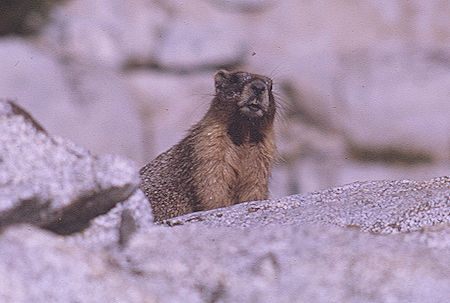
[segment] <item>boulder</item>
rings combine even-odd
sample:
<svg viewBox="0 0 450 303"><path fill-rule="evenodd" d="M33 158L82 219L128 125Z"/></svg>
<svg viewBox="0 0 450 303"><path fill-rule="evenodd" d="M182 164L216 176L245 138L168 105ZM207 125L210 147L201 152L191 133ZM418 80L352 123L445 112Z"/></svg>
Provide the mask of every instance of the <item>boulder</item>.
<svg viewBox="0 0 450 303"><path fill-rule="evenodd" d="M52 137L28 114L22 108L11 102L0 100L0 226L4 227L11 224L20 223L28 223L44 227L62 234L67 234L85 229L91 219L108 211L118 203L127 199L136 189L139 183L137 169L131 161L115 156L96 156L84 149L76 146L71 142L58 137Z"/></svg>
<svg viewBox="0 0 450 303"><path fill-rule="evenodd" d="M306 195L296 195L277 200L248 202L225 208L191 214L165 221L171 228L161 226L136 234L122 252L123 266L134 272L139 272L146 289L163 302L238 302L445 302L450 294L450 280L450 179L446 176L423 182L407 181L387 181L359 182Z"/></svg>
<svg viewBox="0 0 450 303"><path fill-rule="evenodd" d="M0 234L0 301L20 303L33 302L39 303L52 302L135 302L149 303L155 302L154 296L137 284L134 277L109 262L110 258L107 252L94 252L74 244L67 243L62 237L29 225L18 225L20 226L9 227Z"/></svg>
<svg viewBox="0 0 450 303"><path fill-rule="evenodd" d="M42 122L50 133L64 137L98 154L112 153L122 155L137 161L142 160L141 137L138 115L132 96L120 75L113 68L99 67L92 63L84 64L76 58L66 57L42 45L18 38L0 39L0 68L3 72L0 81L1 98L6 98L14 100L33 114L36 119Z"/></svg>
<svg viewBox="0 0 450 303"><path fill-rule="evenodd" d="M254 227L271 224L284 225L312 223L355 228L359 230L385 234L403 232L419 231L426 227L442 224L450 224L450 179L448 175L421 182L408 180L356 182L347 185L305 195L295 195L275 200L242 203L229 208L225 208L189 214L185 216L165 220L166 224L173 226L196 222L201 225Z"/></svg>
<svg viewBox="0 0 450 303"><path fill-rule="evenodd" d="M106 67L118 70L131 61L138 63L143 62L148 62L157 48L157 40L160 33L160 28L167 22L168 14L160 5L143 0L130 0L126 2L118 0L97 0L93 1L85 0L71 1L57 9L53 14L51 22L40 37L56 52L89 66Z"/></svg>
<svg viewBox="0 0 450 303"><path fill-rule="evenodd" d="M445 302L450 294L449 248L428 247L426 241L405 241L406 234L380 235L365 233L353 228L342 228L312 224L302 224L284 225L279 221L273 225L242 227L233 226L219 227L212 224L208 226L197 223L169 228L155 228L145 233L137 234L124 251L128 270L139 273L145 289L155 295L158 301L167 302L356 302ZM420 238L434 239L438 237L445 238L448 245L450 228L447 224L444 231L434 231L420 232Z"/></svg>

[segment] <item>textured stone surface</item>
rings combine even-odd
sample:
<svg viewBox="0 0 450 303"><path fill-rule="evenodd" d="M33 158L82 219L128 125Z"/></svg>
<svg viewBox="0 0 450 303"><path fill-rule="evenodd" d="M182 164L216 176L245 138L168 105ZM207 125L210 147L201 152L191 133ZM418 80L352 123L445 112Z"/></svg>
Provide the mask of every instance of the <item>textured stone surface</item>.
<svg viewBox="0 0 450 303"><path fill-rule="evenodd" d="M67 57L40 44L18 38L0 39L0 68L4 73L5 77L0 77L0 98L14 100L28 111L39 121L44 124L46 129L52 134L62 136L98 154L112 153L126 156L139 162L142 157L142 150L140 146L141 135L138 117L131 95L121 77L116 71L109 68L94 68L95 63L84 64L75 58Z"/></svg>
<svg viewBox="0 0 450 303"><path fill-rule="evenodd" d="M108 252L96 253L66 242L62 237L27 225L9 227L0 236L0 301L20 303L35 302L155 302L151 293L144 291L135 281L134 276L123 271L109 262Z"/></svg>
<svg viewBox="0 0 450 303"><path fill-rule="evenodd" d="M146 208L140 190L125 203L119 205L109 213L94 220L92 226L82 233L65 238L36 230L32 227L10 227L0 235L0 274L9 278L0 280L0 299L24 302L39 300L42 295L61 298L61 302L82 300L90 294L92 301L103 301L114 296L124 302L153 302L247 302L445 302L450 295L450 228L449 177L439 177L426 182L402 181L377 181L351 184L304 196L298 195L271 201L256 201L210 211L191 214L166 221L169 225L150 226L147 215L142 215Z"/></svg>
<svg viewBox="0 0 450 303"><path fill-rule="evenodd" d="M276 200L260 201L244 203L227 208L195 213L180 217L166 220L167 224L174 226L191 222L216 226L238 226L245 227L272 224L292 224L317 223L357 228L363 231L368 231L376 233L389 233L417 231L427 226L431 226L443 223L450 223L450 178L446 176L433 179L429 181L419 182L406 180L398 181L382 181L358 182L306 195L295 195Z"/></svg>
<svg viewBox="0 0 450 303"><path fill-rule="evenodd" d="M114 156L107 156L99 157L92 155L88 151L58 137L51 137L26 113L19 107L12 102L0 101L0 226L25 222L45 227L61 233L69 233L81 230L85 228L89 220L108 211L118 202L124 201L134 192L139 182L136 168L130 161Z"/></svg>
<svg viewBox="0 0 450 303"><path fill-rule="evenodd" d="M337 85L341 87L341 97L345 100L347 109L344 115L344 132L354 144L373 150L394 149L401 150L412 155L416 153L425 153L434 159L449 160L450 156L449 146L450 142L450 120L448 116L450 109L450 102L442 102L449 99L450 75L449 71L450 63L450 48L431 49L421 47L385 46L371 49L365 49L354 53L350 56L341 55L339 59L341 77Z"/></svg>
<svg viewBox="0 0 450 303"><path fill-rule="evenodd" d="M248 55L248 47L245 42L245 38L244 33L239 31L239 19L230 20L213 11L207 6L203 5L199 7L193 4L190 14L184 15L180 12L179 18L172 21L167 27L164 38L159 40L155 58L158 63L171 70L188 71L193 70L216 69L222 66L232 66L241 63L246 55ZM230 21L228 31L223 31L223 23Z"/></svg>
<svg viewBox="0 0 450 303"><path fill-rule="evenodd" d="M146 288L164 302L177 302L181 298L188 302L218 301L223 302L392 302L445 302L450 293L450 269L448 265L450 253L450 180L447 176L424 182L404 181L377 181L351 184L303 196L297 195L273 201L251 202L206 212L200 212L165 221L173 228L156 227L136 235L124 251L124 266L139 274Z"/></svg>
<svg viewBox="0 0 450 303"><path fill-rule="evenodd" d="M116 0L97 0L93 1L85 0L75 0L68 3L54 12L52 22L46 30L43 36L45 41L56 51L68 57L87 64L94 65L98 68L106 67L111 68L119 68L130 60L138 62L150 60L162 27L167 21L168 13L160 6L145 0L129 0L125 2Z"/></svg>
<svg viewBox="0 0 450 303"><path fill-rule="evenodd" d="M138 272L145 287L163 302L269 302L445 302L450 294L449 249L429 248L424 243L404 242L404 235L375 235L361 232L357 230L307 224L295 225L271 225L238 229L233 227L219 228L212 226L206 227L194 224L175 228L158 228L136 236L125 251L129 269ZM434 232L425 232L420 236L432 238Z"/></svg>
<svg viewBox="0 0 450 303"><path fill-rule="evenodd" d="M115 207L105 214L97 217L91 221L89 227L79 233L73 234L68 240L83 244L89 247L98 249L115 247L119 244L121 246L125 246L135 233L142 230L147 230L153 226L153 218L150 204L141 190L138 189L130 198L123 202L118 203Z"/></svg>

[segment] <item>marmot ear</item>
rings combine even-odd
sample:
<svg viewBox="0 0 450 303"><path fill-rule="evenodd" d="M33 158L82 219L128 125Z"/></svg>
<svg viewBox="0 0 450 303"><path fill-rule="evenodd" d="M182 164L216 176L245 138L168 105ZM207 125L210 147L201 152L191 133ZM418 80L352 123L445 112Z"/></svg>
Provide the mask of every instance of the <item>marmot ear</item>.
<svg viewBox="0 0 450 303"><path fill-rule="evenodd" d="M217 71L214 77L216 89L222 82L227 79L230 74L228 71L224 70L221 70Z"/></svg>

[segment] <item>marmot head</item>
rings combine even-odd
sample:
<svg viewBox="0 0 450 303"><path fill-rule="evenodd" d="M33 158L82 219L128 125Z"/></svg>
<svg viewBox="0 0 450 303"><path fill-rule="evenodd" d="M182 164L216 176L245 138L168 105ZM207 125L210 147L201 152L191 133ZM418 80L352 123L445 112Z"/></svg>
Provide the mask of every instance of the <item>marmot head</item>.
<svg viewBox="0 0 450 303"><path fill-rule="evenodd" d="M228 108L231 105L240 114L246 117L250 120L256 120L264 118L273 118L275 114L275 105L274 98L272 94L272 80L267 77L255 74L244 72L229 72L224 70L220 70L215 75L215 85L216 95L218 102L227 104L219 104Z"/></svg>

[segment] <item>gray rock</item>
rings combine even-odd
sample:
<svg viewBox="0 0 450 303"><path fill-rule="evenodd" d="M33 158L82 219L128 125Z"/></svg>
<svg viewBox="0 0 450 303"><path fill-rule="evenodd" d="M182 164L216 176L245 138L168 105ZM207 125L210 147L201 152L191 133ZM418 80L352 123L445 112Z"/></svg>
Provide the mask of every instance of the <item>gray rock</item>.
<svg viewBox="0 0 450 303"><path fill-rule="evenodd" d="M248 202L226 208L194 213L164 221L172 226L195 222L202 225L225 226L239 226L243 227L273 224L294 224L317 223L357 228L363 231L368 231L376 233L392 233L417 231L423 228L443 223L450 223L450 178L447 176L420 182L406 180L398 181L384 181L358 182L306 195L296 195L275 200Z"/></svg>
<svg viewBox="0 0 450 303"><path fill-rule="evenodd" d="M90 248L97 249L124 247L134 235L137 232L147 230L153 227L153 218L150 204L141 190L137 189L135 193L130 198L123 202L118 203L115 207L105 214L97 217L91 221L89 227L81 232L74 234L67 238L68 241L85 245Z"/></svg>
<svg viewBox="0 0 450 303"><path fill-rule="evenodd" d="M140 162L142 158L142 151L140 147L141 137L138 114L134 106L134 101L121 76L113 69L93 64L84 64L75 58L66 57L50 49L46 45L15 38L0 40L0 68L3 72L0 82L1 98L6 98L14 100L33 114L36 119L44 124L47 130L52 134L64 137L98 154L117 154L125 156Z"/></svg>
<svg viewBox="0 0 450 303"><path fill-rule="evenodd" d="M429 248L422 242L406 242L403 235L378 235L363 233L357 230L307 224L295 225L272 225L247 228L221 227L193 224L174 228L155 228L132 239L125 251L129 270L140 273L141 283L162 302L349 302L446 302L450 294L450 269L448 265L450 261L450 249ZM433 238L432 231L421 234ZM449 229L447 225L447 242Z"/></svg>
<svg viewBox="0 0 450 303"><path fill-rule="evenodd" d="M314 191L351 182L380 179L413 179L420 180L447 173L450 168L449 142L450 124L447 113L450 109L448 100L450 48L433 46L425 47L413 43L405 45L398 43L364 47L357 50L319 53L303 58L291 58L295 72L282 73L280 88L286 95L286 126L279 128L282 157L290 159L283 171L294 171L289 179L302 192ZM327 137L338 139L346 154L335 152L329 148L331 140L323 141ZM322 136L307 138L312 129ZM296 154L285 154L286 146L293 150ZM330 173L322 173L322 168ZM292 194L291 190L282 192ZM280 192L279 186L275 192Z"/></svg>
<svg viewBox="0 0 450 303"><path fill-rule="evenodd" d="M105 213L118 203L125 200L135 191L139 181L136 168L130 161L114 156L97 157L67 141L57 137L51 137L26 113L19 107L12 102L0 101L0 227L12 224L25 222L45 227L59 233L67 234L84 229L92 218Z"/></svg>
<svg viewBox="0 0 450 303"><path fill-rule="evenodd" d="M67 3L56 10L50 24L41 38L59 53L85 64L119 69L128 61L147 62L151 57L156 47L156 39L160 31L160 27L167 21L167 13L156 3L150 3L145 0L132 0L125 2L118 0L97 0L93 1L85 0L76 0Z"/></svg>
<svg viewBox="0 0 450 303"><path fill-rule="evenodd" d="M0 236L0 302L26 303L31 302L133 302L155 302L151 293L145 290L136 283L134 275L120 270L121 269L111 263L107 252L94 252L82 247L68 243L60 236L26 225L7 228Z"/></svg>
<svg viewBox="0 0 450 303"><path fill-rule="evenodd" d="M279 153L279 158L272 171L272 178L270 184L270 194L272 199L283 196L325 189L337 184L346 184L338 181L341 179L341 171L345 165L343 160L346 154L344 141L342 135L313 125L302 122L294 118L290 118L288 123L283 123L279 120L276 129L280 135L277 138L277 149Z"/></svg>
<svg viewBox="0 0 450 303"><path fill-rule="evenodd" d="M447 175L450 171L450 161L446 162L436 161L432 163L417 163L414 165L392 165L392 163L375 161L355 161L347 158L342 164L336 173L338 175L339 183L346 184L353 182L357 177L359 181L383 180L387 179L396 180L406 179L419 180L425 180L430 179L436 176L442 176Z"/></svg>
<svg viewBox="0 0 450 303"><path fill-rule="evenodd" d="M450 48L425 48L417 45L407 46L386 46L364 49L348 54L339 55L340 72L337 85L340 89L340 95L346 106L346 111L344 120L344 130L350 141L358 146L363 147L377 151L389 149L399 150L411 155L422 154L436 160L447 161L450 157L449 146L450 120L448 116L450 106L448 89L450 85Z"/></svg>
<svg viewBox="0 0 450 303"><path fill-rule="evenodd" d="M356 183L303 196L297 195L273 201L256 201L210 211L195 213L165 221L174 227L151 226L142 192L138 191L127 202L120 204L109 213L95 219L91 227L79 234L63 238L25 226L7 229L0 236L0 275L9 277L6 283L0 283L0 300L26 302L56 297L62 301L82 301L95 302L118 298L122 302L139 302L144 299L165 302L432 302L445 302L450 295L450 211L450 178L442 177L425 182L403 181L379 181Z"/></svg>
<svg viewBox="0 0 450 303"><path fill-rule="evenodd" d="M351 155L347 155L345 159L335 158L335 153L328 154L327 146L317 151L317 155L324 155L328 158L324 161L305 154L302 132L296 132L297 140L291 141L299 150L294 163L290 162L276 174L286 182L275 184L272 188L277 197L293 194L292 188L305 192L313 191L357 181L384 179L414 179L421 180L446 173L450 170L449 139L450 125L446 113L450 111L448 103L450 26L446 16L450 13L450 7L444 4L446 0L420 1L410 1L406 6L396 2L360 1L350 9L344 1L322 2L301 2L289 0L278 2L261 13L256 12L249 18L244 28L253 56L246 58L246 67L274 78L276 84L290 83L296 93L292 101L287 97L281 106L287 109L282 121L291 130L300 119L290 117L295 107L333 128L325 135L348 135L351 140L342 140L343 144L353 143L365 148L367 152L383 153L394 150L410 156L411 162L392 165L396 157L387 162L382 159L365 159L362 164ZM292 131L285 132L281 129L280 137L287 138ZM417 156L424 156L425 161L416 163ZM316 125L318 133L325 131ZM329 173L321 173L325 166ZM412 18L410 11L418 12ZM285 91L279 84L278 91Z"/></svg>
<svg viewBox="0 0 450 303"><path fill-rule="evenodd" d="M448 286L450 282L450 178L442 177L425 182L403 181L377 181L352 184L315 193L305 196L297 195L274 201L251 202L211 211L196 213L164 221L173 228L156 227L136 235L124 250L121 264L133 272L138 272L146 288L164 302L177 302L181 299L186 302L418 302L445 302L450 294Z"/></svg>
<svg viewBox="0 0 450 303"><path fill-rule="evenodd" d="M154 56L155 63L163 69L180 72L190 71L213 70L221 66L235 66L242 63L249 54L249 46L247 40L246 31L242 30L245 26L245 19L238 15L227 14L204 1L190 1L181 6L176 2L169 4L172 17L161 29L156 45Z"/></svg>

